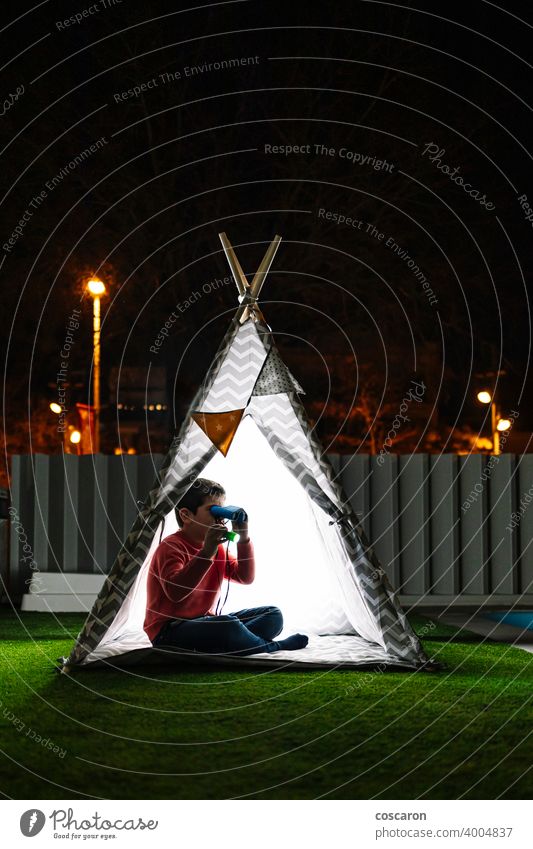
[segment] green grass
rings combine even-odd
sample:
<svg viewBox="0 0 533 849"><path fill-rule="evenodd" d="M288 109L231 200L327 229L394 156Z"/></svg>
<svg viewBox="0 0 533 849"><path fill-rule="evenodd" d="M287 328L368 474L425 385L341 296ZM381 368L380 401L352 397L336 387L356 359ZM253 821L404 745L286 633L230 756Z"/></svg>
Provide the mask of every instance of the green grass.
<svg viewBox="0 0 533 849"><path fill-rule="evenodd" d="M448 669L438 674L340 671L318 672L208 671L200 669L115 672L102 669L62 677L51 671L58 657L68 653L84 618L78 615L20 614L4 611L0 616L0 660L2 664L0 719L3 793L12 798L232 798L275 799L440 798L530 798L533 786L528 736L532 727L533 655L472 636L453 639L454 629L427 629L427 619L413 619L414 628L433 639L423 641L429 653L447 663ZM37 734L59 749L55 753L33 738Z"/></svg>

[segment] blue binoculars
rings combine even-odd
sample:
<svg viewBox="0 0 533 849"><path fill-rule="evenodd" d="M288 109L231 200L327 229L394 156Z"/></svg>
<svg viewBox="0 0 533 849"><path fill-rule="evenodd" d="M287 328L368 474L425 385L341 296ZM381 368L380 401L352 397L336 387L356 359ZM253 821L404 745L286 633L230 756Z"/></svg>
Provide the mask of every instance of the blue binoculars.
<svg viewBox="0 0 533 849"><path fill-rule="evenodd" d="M222 507L217 505L210 506L210 512L216 519L228 519L235 522L240 523L247 521L248 518L245 510L239 507L230 505Z"/></svg>

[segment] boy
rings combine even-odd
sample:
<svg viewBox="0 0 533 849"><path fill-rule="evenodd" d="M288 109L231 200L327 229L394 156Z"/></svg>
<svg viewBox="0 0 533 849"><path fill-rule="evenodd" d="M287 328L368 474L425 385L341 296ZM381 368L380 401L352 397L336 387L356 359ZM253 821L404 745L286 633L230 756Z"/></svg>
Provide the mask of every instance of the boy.
<svg viewBox="0 0 533 849"><path fill-rule="evenodd" d="M255 574L253 546L248 533L248 522L232 523L233 529L240 534L237 550L237 559L227 553L222 543L226 540L226 526L211 515L210 506L224 504L225 492L221 485L199 477L175 508L179 531L165 538L155 551L149 570L147 589L147 607L144 629L154 646L176 646L188 651L245 656L250 654L305 648L308 637L298 633L278 642L272 639L282 631L283 621L281 611L273 606L246 609L225 615L217 615L216 609L223 578L244 584L252 584Z"/></svg>

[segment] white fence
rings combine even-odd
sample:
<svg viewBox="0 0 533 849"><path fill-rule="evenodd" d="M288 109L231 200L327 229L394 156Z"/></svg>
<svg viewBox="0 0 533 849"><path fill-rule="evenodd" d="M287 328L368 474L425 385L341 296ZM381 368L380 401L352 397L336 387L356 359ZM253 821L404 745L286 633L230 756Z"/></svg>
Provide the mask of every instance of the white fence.
<svg viewBox="0 0 533 849"><path fill-rule="evenodd" d="M377 554L404 604L443 606L450 604L533 605L533 503L533 454L518 455L506 454L494 459L483 455L388 455L381 465L377 456L329 456ZM143 501L155 480L163 456L45 455L13 456L12 461L10 564L8 582L11 596L17 601L26 590L33 573L63 573L97 574L108 571L136 515L139 503Z"/></svg>

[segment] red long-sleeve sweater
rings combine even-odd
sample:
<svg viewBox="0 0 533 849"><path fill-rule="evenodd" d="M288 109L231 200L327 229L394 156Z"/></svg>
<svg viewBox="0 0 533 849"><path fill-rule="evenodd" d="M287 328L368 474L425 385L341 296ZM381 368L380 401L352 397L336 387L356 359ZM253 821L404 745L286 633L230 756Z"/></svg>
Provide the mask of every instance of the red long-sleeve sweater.
<svg viewBox="0 0 533 849"><path fill-rule="evenodd" d="M213 559L197 557L201 547L193 542L181 530L165 538L153 555L147 581L147 606L143 629L152 642L167 619L189 619L214 613L224 577L243 584L252 583L254 576L254 553L251 541L237 543L237 560L230 553L226 562L226 547L220 544Z"/></svg>

